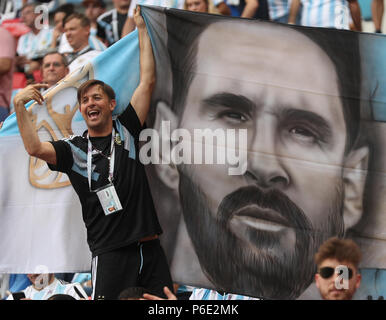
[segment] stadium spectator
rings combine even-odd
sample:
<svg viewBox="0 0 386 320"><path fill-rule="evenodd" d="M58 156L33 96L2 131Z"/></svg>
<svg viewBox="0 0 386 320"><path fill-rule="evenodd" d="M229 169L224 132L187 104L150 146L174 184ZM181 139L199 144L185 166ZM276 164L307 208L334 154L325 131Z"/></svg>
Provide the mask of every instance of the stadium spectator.
<svg viewBox="0 0 386 320"><path fill-rule="evenodd" d="M315 0L292 0L290 8L289 18L288 23L295 24L301 7L301 25L315 27L325 27L349 30L350 14L351 16L356 30L361 31L361 16L359 6L357 0L341 0L335 1L327 0L322 2Z"/></svg>
<svg viewBox="0 0 386 320"><path fill-rule="evenodd" d="M382 33L382 23L384 11L384 0L372 0L371 5L371 7L372 17L376 33Z"/></svg>
<svg viewBox="0 0 386 320"><path fill-rule="evenodd" d="M21 19L31 30L31 31L21 36L18 41L17 50L18 58L17 56L16 62L18 67L27 74L31 74L40 68L40 63L35 59L41 58L49 47L52 41L53 30L48 26L42 24L42 19L39 14L35 12L36 3L28 3L21 9Z"/></svg>
<svg viewBox="0 0 386 320"><path fill-rule="evenodd" d="M321 297L325 300L351 300L356 291L360 287L361 277L358 267L361 259L361 253L357 244L353 241L349 239L341 239L334 237L329 239L321 245L318 251L315 255L315 262L318 270L315 276L316 285L319 290Z"/></svg>
<svg viewBox="0 0 386 320"><path fill-rule="evenodd" d="M162 231L156 214L145 171L138 154L139 134L144 124L150 105L150 101L155 80L155 64L150 39L143 19L138 8L135 15L140 49L140 81L126 110L114 122L112 114L116 104L114 89L101 81L92 79L85 82L78 88L78 99L80 110L88 129L83 136L76 136L65 140L41 142L34 129L24 105L33 99L41 104L44 99L38 89L47 86L42 84L31 85L19 92L14 99L20 133L28 153L47 162L51 170L66 172L81 201L83 216L87 230L88 241L92 255L93 299L116 299L121 291L128 286L144 286L162 296L162 288L166 285L172 288L172 282L167 261L158 237ZM99 179L93 179L99 171ZM68 22L64 22L67 33ZM79 158L82 153L89 156Z"/></svg>
<svg viewBox="0 0 386 320"><path fill-rule="evenodd" d="M4 28L0 26L0 86L0 122L4 120L8 116L9 112L10 102L12 92L13 70L13 66L15 54L15 41L13 35Z"/></svg>
<svg viewBox="0 0 386 320"><path fill-rule="evenodd" d="M167 7L180 9L184 9L184 0L131 0L131 1L127 15L127 18L122 31L122 37L124 37L135 29L135 25L133 17L134 17L134 12L137 5L153 5L163 7Z"/></svg>
<svg viewBox="0 0 386 320"><path fill-rule="evenodd" d="M116 42L121 38L123 28L126 21L130 4L130 0L112 0L113 2L114 8L106 12L98 17L97 22L103 27L105 31L105 35L109 46Z"/></svg>
<svg viewBox="0 0 386 320"><path fill-rule="evenodd" d="M227 5L225 0L213 0L213 4L219 14L229 16L231 15L231 11L228 5Z"/></svg>
<svg viewBox="0 0 386 320"><path fill-rule="evenodd" d="M289 18L289 1L287 0L268 0L269 14L272 21L283 23L287 23Z"/></svg>
<svg viewBox="0 0 386 320"><path fill-rule="evenodd" d="M90 31L90 35L96 37L100 40L107 44L106 36L105 35L105 31L97 22L98 17L103 14L106 10L106 6L103 0L83 0L82 4L85 9L85 14L90 21L91 26Z"/></svg>
<svg viewBox="0 0 386 320"><path fill-rule="evenodd" d="M70 73L76 69L82 66L90 60L95 57L101 53L101 51L95 50L92 49L89 44L90 26L90 22L88 18L82 14L78 13L74 13L65 18L64 23L64 29L66 37L74 52L68 53L67 58L69 65L69 69Z"/></svg>
<svg viewBox="0 0 386 320"><path fill-rule="evenodd" d="M41 69L42 75L42 82L48 84L50 87L55 85L58 81L62 79L69 73L69 69L67 65L67 61L65 56L57 52L48 53L43 57Z"/></svg>
<svg viewBox="0 0 386 320"><path fill-rule="evenodd" d="M70 45L64 32L64 20L69 16L75 12L72 6L64 5L57 10L54 16L55 25L54 38L51 44L51 48L57 48L58 52L66 54L74 51L71 45ZM90 34L88 40L90 47L95 50L102 51L106 49L106 44L105 46L104 40L99 38L95 35L91 34L91 20L90 22ZM103 37L103 29L100 29L102 32L99 33L103 39Z"/></svg>
<svg viewBox="0 0 386 320"><path fill-rule="evenodd" d="M32 284L25 289L21 291L24 295L24 299L39 300L46 300L52 296L56 294L65 294L70 295L76 299L87 299L87 295L79 284L75 283L66 283L62 281L55 278L54 274L29 274L27 275L30 280ZM15 298L12 294L8 296L7 300L14 300Z"/></svg>
<svg viewBox="0 0 386 320"><path fill-rule="evenodd" d="M208 0L185 0L184 7L185 10L199 12L208 12Z"/></svg>
<svg viewBox="0 0 386 320"><path fill-rule="evenodd" d="M52 41L50 47L52 48L56 48L60 47L60 43L63 42L63 37L64 29L63 22L66 16L70 15L71 14L75 11L73 5L71 4L65 4L56 9L53 17L54 23L54 27Z"/></svg>
<svg viewBox="0 0 386 320"><path fill-rule="evenodd" d="M237 5L232 1L226 0L226 4L227 4L231 11L231 15L233 16L245 18L251 18L256 19L269 20L269 15L268 4L267 0L239 0Z"/></svg>

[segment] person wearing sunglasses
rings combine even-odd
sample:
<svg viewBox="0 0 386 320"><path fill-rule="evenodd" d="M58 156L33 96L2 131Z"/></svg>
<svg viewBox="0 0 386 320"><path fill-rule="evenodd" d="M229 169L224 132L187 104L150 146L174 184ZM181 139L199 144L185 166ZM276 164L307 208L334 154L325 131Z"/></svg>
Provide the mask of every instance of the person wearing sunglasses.
<svg viewBox="0 0 386 320"><path fill-rule="evenodd" d="M359 287L361 280L361 276L359 272L358 266L361 260L361 253L357 244L353 241L349 239L341 239L334 237L329 239L321 245L318 251L315 255L315 260L317 267L317 272L315 275L316 286L319 290L321 297L325 300L351 300Z"/></svg>

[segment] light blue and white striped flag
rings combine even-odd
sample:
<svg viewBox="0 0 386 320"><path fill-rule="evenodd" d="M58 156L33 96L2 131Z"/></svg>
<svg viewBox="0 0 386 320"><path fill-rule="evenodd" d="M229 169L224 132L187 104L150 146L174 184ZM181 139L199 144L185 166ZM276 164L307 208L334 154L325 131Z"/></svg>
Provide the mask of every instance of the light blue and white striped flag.
<svg viewBox="0 0 386 320"><path fill-rule="evenodd" d="M49 170L46 163L29 156L25 150L20 136L15 114L12 114L6 119L0 132L0 251L0 273L40 273L45 271L54 272L73 272L90 270L90 254L86 239L86 232L82 219L80 203L66 175ZM80 69L75 71L44 93L45 102L42 106L31 102L27 107L33 117L36 128L42 141L55 140L74 134L82 134L86 127L78 108L76 95L78 87L85 81L93 78L103 80L116 90L117 106L114 114L120 114L127 105L139 81L139 52L137 32L134 31Z"/></svg>

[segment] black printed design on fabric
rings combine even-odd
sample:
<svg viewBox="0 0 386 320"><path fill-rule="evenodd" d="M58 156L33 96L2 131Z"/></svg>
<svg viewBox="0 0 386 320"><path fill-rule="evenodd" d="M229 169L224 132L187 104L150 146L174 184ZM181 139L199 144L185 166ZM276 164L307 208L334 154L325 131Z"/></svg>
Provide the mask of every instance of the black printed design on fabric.
<svg viewBox="0 0 386 320"><path fill-rule="evenodd" d="M161 229L154 206L144 167L139 160L139 150L138 145L141 128L140 122L133 108L130 103L128 107L114 122L114 126L121 136L122 141L121 145L115 144L114 179L114 185L123 208L123 210L106 216L95 193L89 191L87 172L87 132L82 136L76 136L70 139L51 142L55 149L57 156L57 166L49 165L50 169L63 172L67 174L81 202L83 219L87 229L87 240L93 256L128 245L144 237L156 234L161 234ZM108 170L109 162L104 156L96 154L93 158L92 190L105 186L108 182ZM106 137L91 138L92 144L106 155L110 153L111 139L111 134Z"/></svg>

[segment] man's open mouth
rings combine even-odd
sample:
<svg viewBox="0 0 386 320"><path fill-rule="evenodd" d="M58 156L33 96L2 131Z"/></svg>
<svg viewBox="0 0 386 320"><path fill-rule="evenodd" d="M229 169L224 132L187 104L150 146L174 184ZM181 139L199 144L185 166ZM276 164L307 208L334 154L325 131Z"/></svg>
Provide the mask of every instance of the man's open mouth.
<svg viewBox="0 0 386 320"><path fill-rule="evenodd" d="M87 112L87 115L90 120L92 120L97 119L100 113L99 111L95 110L91 110Z"/></svg>

